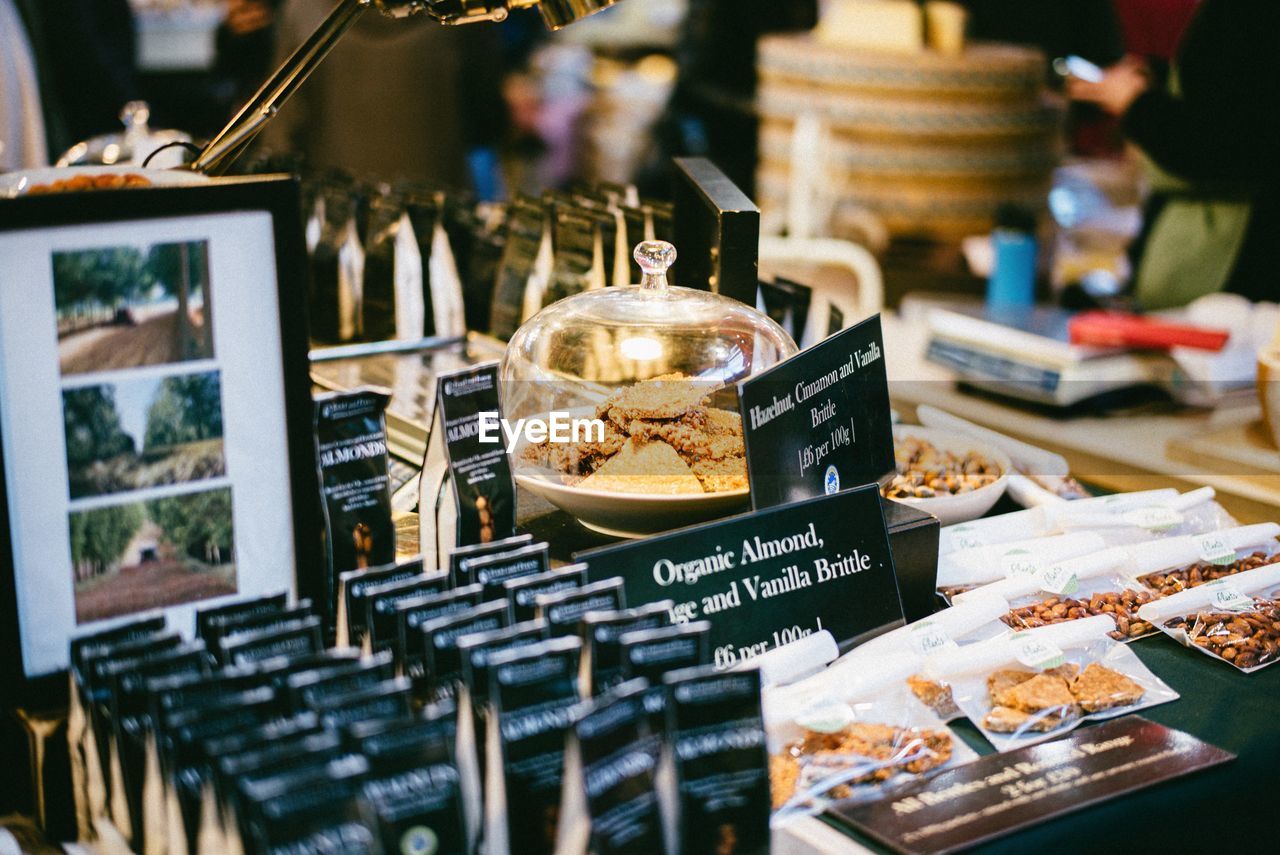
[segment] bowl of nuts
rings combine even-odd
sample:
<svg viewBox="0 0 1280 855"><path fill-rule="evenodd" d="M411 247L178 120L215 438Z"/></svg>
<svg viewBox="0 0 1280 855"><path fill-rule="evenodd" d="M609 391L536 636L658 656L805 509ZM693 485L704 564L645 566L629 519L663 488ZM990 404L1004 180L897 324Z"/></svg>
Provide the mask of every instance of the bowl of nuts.
<svg viewBox="0 0 1280 855"><path fill-rule="evenodd" d="M963 435L910 425L899 425L894 428L896 475L881 490L886 498L912 505L937 517L944 526L976 519L990 510L1005 492L1012 465L1008 457L996 447Z"/></svg>

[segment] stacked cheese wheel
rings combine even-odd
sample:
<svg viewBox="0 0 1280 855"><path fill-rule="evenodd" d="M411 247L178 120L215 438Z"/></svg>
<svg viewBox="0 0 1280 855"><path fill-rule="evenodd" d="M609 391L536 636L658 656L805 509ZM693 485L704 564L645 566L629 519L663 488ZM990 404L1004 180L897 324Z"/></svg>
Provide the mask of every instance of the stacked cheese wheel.
<svg viewBox="0 0 1280 855"><path fill-rule="evenodd" d="M880 217L894 236L919 236L948 240L989 230L996 207L1004 201L1041 209L1060 150L1061 111L1043 100L1045 57L1033 49L993 44L971 45L963 54L876 51L825 44L809 34L766 37L760 44L761 167L758 184L762 205L782 206L788 190L792 130L798 117L816 114L831 131L832 145L823 153L825 173L842 205L866 208Z"/></svg>

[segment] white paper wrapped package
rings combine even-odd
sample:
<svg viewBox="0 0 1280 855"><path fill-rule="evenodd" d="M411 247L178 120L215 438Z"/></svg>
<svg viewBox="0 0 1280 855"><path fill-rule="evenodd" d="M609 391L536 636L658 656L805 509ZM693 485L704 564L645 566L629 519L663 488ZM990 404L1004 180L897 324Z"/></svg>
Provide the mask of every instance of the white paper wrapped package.
<svg viewBox="0 0 1280 855"><path fill-rule="evenodd" d="M1004 578L1021 574L1024 565L1030 560L1040 564L1051 564L1091 554L1105 549L1108 545L1100 535L1085 530L1074 533L1022 540L1001 544L962 549L940 559L937 580L937 590L948 600L960 592L994 582Z"/></svg>
<svg viewBox="0 0 1280 855"><path fill-rule="evenodd" d="M940 555L945 557L960 551L1088 530L1098 532L1109 546L1147 541L1151 538L1203 533L1233 526L1236 521L1216 502L1214 489L1206 487L1180 494L1171 489L1116 494L1072 501L1064 501L946 527L941 532Z"/></svg>
<svg viewBox="0 0 1280 855"><path fill-rule="evenodd" d="M1058 514L1112 513L1143 506L1167 503L1178 496L1177 489L1169 488L1060 502L943 527L940 539L940 555L944 556L956 551L984 546L991 546L1061 533Z"/></svg>
<svg viewBox="0 0 1280 855"><path fill-rule="evenodd" d="M1128 501L1107 503L1112 497L1101 497L1102 505L1081 508L1077 502L1047 509L1055 519L1057 531L1064 532L1083 529L1096 531L1113 544L1141 542L1148 536L1165 537L1200 534L1234 526L1237 522L1216 502L1213 488L1205 487L1172 497L1141 502Z"/></svg>
<svg viewBox="0 0 1280 855"><path fill-rule="evenodd" d="M1207 535L1187 536L1112 548L1059 563L1026 562L1025 572L955 596L956 604L980 596L995 595L1008 600L1011 610L1000 618L1003 623L1016 631L1106 614L1117 624L1111 634L1117 641L1132 641L1156 632L1150 623L1138 618L1138 609L1172 589L1196 584L1280 558L1276 538L1280 533L1280 524L1264 524L1224 530Z"/></svg>
<svg viewBox="0 0 1280 855"><path fill-rule="evenodd" d="M1178 695L1147 668L1130 649L1108 637L1114 625L1109 617L1101 616L1036 629L932 655L924 668L927 675L951 686L957 705L999 751L1013 750L1061 736L1086 721L1115 717L1176 699Z"/></svg>
<svg viewBox="0 0 1280 855"><path fill-rule="evenodd" d="M1251 672L1280 660L1280 564L1273 564L1221 579L1165 597L1142 608L1138 614L1160 630L1188 646L1228 663L1245 672Z"/></svg>

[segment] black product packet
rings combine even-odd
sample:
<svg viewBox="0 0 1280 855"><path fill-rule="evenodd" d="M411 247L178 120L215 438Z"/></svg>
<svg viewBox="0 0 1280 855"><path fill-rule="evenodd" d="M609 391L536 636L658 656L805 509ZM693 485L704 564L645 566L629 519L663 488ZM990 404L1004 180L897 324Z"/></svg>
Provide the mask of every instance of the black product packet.
<svg viewBox="0 0 1280 855"><path fill-rule="evenodd" d="M465 611L431 620L420 627L423 666L421 674L413 673L408 674L411 678L424 680L425 688L433 700L452 699L456 694L456 684L462 677L462 664L457 642L461 637L503 629L510 625L509 611L504 601L495 601L476 606Z"/></svg>
<svg viewBox="0 0 1280 855"><path fill-rule="evenodd" d="M437 401L426 456L432 457L431 444L443 449L457 511L453 543L463 545L491 542L515 536L515 483L500 424L502 414L498 390L498 363L494 362L440 376L437 383ZM482 416L491 427L487 433L482 429Z"/></svg>
<svg viewBox="0 0 1280 855"><path fill-rule="evenodd" d="M387 651L335 668L312 670L290 675L286 678L283 690L294 709L315 709L331 699L376 686L394 677L394 665L391 652Z"/></svg>
<svg viewBox="0 0 1280 855"><path fill-rule="evenodd" d="M260 726L206 740L202 749L205 755L211 759L209 784L212 788L223 830L230 830L225 820L228 815L226 785L221 773L221 764L224 759L241 757L259 753L265 748L277 745L294 745L321 732L318 716L308 711L265 723Z"/></svg>
<svg viewBox="0 0 1280 855"><path fill-rule="evenodd" d="M309 269L310 287L308 297L309 330L313 340L326 343L338 343L344 340L344 321L340 307L342 301L341 292L352 286L343 272L340 255L349 238L352 220L356 215L355 189L349 181L330 180L322 188L324 219L318 241L311 251Z"/></svg>
<svg viewBox="0 0 1280 855"><path fill-rule="evenodd" d="M89 699L86 694L85 678L83 668L86 651L96 651L99 655L109 646L135 642L162 633L166 627L166 619L161 613L133 619L121 625L75 637L71 640L69 654L71 707L68 726L68 739L74 757L73 766L87 770L84 774L89 775L86 753L88 749L85 741L91 730ZM85 789L80 795L86 804L90 801L89 784L87 778L84 783Z"/></svg>
<svg viewBox="0 0 1280 855"><path fill-rule="evenodd" d="M224 643L233 637L252 632L289 628L299 622L315 616L310 600L301 600L296 607L283 609L277 612L253 615L243 615L233 618L216 620L211 623L206 643L211 643L210 652L219 665L228 664Z"/></svg>
<svg viewBox="0 0 1280 855"><path fill-rule="evenodd" d="M483 823L482 801L483 777L486 766L487 726L489 719L490 658L498 654L539 644L549 638L545 621L534 620L495 631L462 636L456 641L462 666L462 680L458 703L459 727L459 763L464 775L464 790L468 795L466 799L468 828L477 839Z"/></svg>
<svg viewBox="0 0 1280 855"><path fill-rule="evenodd" d="M467 611L483 603L483 588L479 585L471 585L441 594L424 596L404 603L397 613L396 644L397 656L403 673L417 673L422 667L423 650L419 641L421 628L430 621Z"/></svg>
<svg viewBox="0 0 1280 855"><path fill-rule="evenodd" d="M448 551L448 568L452 586L457 587L471 582L464 583L460 581L461 565L464 560L505 552L509 552L533 544L533 535L525 533L487 543L464 545L456 546Z"/></svg>
<svg viewBox="0 0 1280 855"><path fill-rule="evenodd" d="M827 326L826 337L831 337L845 328L845 319L843 311L832 302L828 306Z"/></svg>
<svg viewBox="0 0 1280 855"><path fill-rule="evenodd" d="M392 515L385 410L391 396L390 390L369 387L349 392L318 396L315 405L315 435L318 472L322 488L328 562L326 616L332 622L336 614L337 581L341 573L355 569L384 566L395 561L396 535Z"/></svg>
<svg viewBox="0 0 1280 855"><path fill-rule="evenodd" d="M374 686L327 699L317 704L317 712L326 727L340 729L358 722L383 719L394 719L405 718L411 714L412 705L411 682L404 678L392 678Z"/></svg>
<svg viewBox="0 0 1280 855"><path fill-rule="evenodd" d="M535 619L537 615L536 596L555 594L580 588L587 584L585 565L571 565L534 575L510 580L503 583L503 589L513 623L519 623Z"/></svg>
<svg viewBox="0 0 1280 855"><path fill-rule="evenodd" d="M535 597L535 604L539 617L547 621L552 637L576 634L583 616L591 612L613 612L627 607L623 580L615 577L601 580L576 589Z"/></svg>
<svg viewBox="0 0 1280 855"><path fill-rule="evenodd" d="M368 761L356 755L347 755L333 760L321 768L302 771L263 781L250 796L253 802L249 851L285 855L309 855L313 853L342 853L346 855L371 855L379 851L375 836L360 814L357 793L370 772Z"/></svg>
<svg viewBox="0 0 1280 855"><path fill-rule="evenodd" d="M207 756L215 760L215 775L221 758L229 758L252 753L276 744L287 743L291 740L300 740L320 732L322 727L318 716L313 711L306 710L281 718L272 720L257 726L210 738L205 741L202 749Z"/></svg>
<svg viewBox="0 0 1280 855"><path fill-rule="evenodd" d="M287 608L288 595L285 591L211 608L197 610L195 618L196 636L204 641L212 651L216 645L216 640L211 640L212 628L216 623L232 620L242 617L275 613Z"/></svg>
<svg viewBox="0 0 1280 855"><path fill-rule="evenodd" d="M321 652L324 648L323 637L323 624L319 617L312 616L267 629L235 633L222 640L223 660L227 665L244 666L279 657L297 657Z"/></svg>
<svg viewBox="0 0 1280 855"><path fill-rule="evenodd" d="M667 672L708 665L710 656L709 635L712 627L706 620L651 629L627 632L618 638L622 662L623 675L625 679L645 678L653 685L660 686L662 678Z"/></svg>
<svg viewBox="0 0 1280 855"><path fill-rule="evenodd" d="M513 855L537 855L553 850L557 841L560 798L563 779L565 739L578 698L578 674L581 640L565 636L527 647L496 654L490 658L490 701L497 726L489 728L486 755L486 795L494 797L486 803L486 845Z"/></svg>
<svg viewBox="0 0 1280 855"><path fill-rule="evenodd" d="M118 640L83 646L78 652L80 661L79 694L82 699L90 733L98 759L97 767L93 774L101 778L103 805L110 805L114 796L111 769L114 729L110 714L111 687L106 673L113 663L129 660L140 661L147 656L179 647L183 641L176 632L169 631L151 635L131 636Z"/></svg>
<svg viewBox="0 0 1280 855"><path fill-rule="evenodd" d="M726 851L745 854L769 852L771 801L766 736L763 721L758 670L717 672L713 666L669 673L663 680L667 690L667 740L673 763L677 790L678 852L685 854Z"/></svg>
<svg viewBox="0 0 1280 855"><path fill-rule="evenodd" d="M147 740L151 730L151 726L146 689L148 679L187 674L206 675L209 671L211 661L203 642L195 641L141 659L110 663L121 667L110 668L106 675L111 684L110 717L113 728L113 754L120 773L119 780L123 785L128 821L129 838L135 849L142 850L145 845L145 825L142 821Z"/></svg>
<svg viewBox="0 0 1280 855"><path fill-rule="evenodd" d="M785 278L777 278L772 282L760 281L759 286L759 307L791 336L794 341L802 346L812 298L812 288Z"/></svg>
<svg viewBox="0 0 1280 855"><path fill-rule="evenodd" d="M318 652L295 656L269 658L248 667L260 678L262 685L269 685L283 692L290 677L305 673L321 672L325 674L342 670L359 664L362 660L358 652L347 649L328 649Z"/></svg>
<svg viewBox="0 0 1280 855"><path fill-rule="evenodd" d="M396 338L396 310L397 240L401 225L401 217L404 212L403 199L396 195L378 195L371 206L368 236L364 248L364 258L360 307L363 337L370 341L384 341Z"/></svg>
<svg viewBox="0 0 1280 855"><path fill-rule="evenodd" d="M589 824L588 840L585 849L595 855L646 855L666 852L662 814L657 792L657 768L661 750L661 739L651 731L643 699L650 686L643 678L619 685L585 705L575 716L573 732L581 767L581 782Z"/></svg>
<svg viewBox="0 0 1280 855"><path fill-rule="evenodd" d="M436 224L441 220L446 196L442 193L416 193L410 198L406 210L421 263L421 284L423 295L423 328L417 332L420 336L429 337L439 335L435 322L435 314L432 297L432 257Z"/></svg>
<svg viewBox="0 0 1280 855"><path fill-rule="evenodd" d="M371 569L347 571L339 576L339 593L337 623L337 647L362 647L367 626L367 608L365 600L368 592L383 585L411 580L424 574L424 567L421 559L401 564L393 564Z"/></svg>
<svg viewBox="0 0 1280 855"><path fill-rule="evenodd" d="M760 235L760 212L754 203L710 160L699 157L675 158L673 193L674 210L668 220L665 211L654 210L655 239L668 241L679 247L682 258L676 284L715 292L752 306L756 296ZM664 219L671 223L671 234L664 234Z"/></svg>
<svg viewBox="0 0 1280 855"><path fill-rule="evenodd" d="M538 543L511 551L462 560L459 578L460 584L482 584L486 600L503 598L505 594L503 585L506 581L540 574L550 570L549 543Z"/></svg>
<svg viewBox="0 0 1280 855"><path fill-rule="evenodd" d="M541 200L518 196L511 204L508 210L505 244L495 284L489 320L489 333L502 341L509 340L521 324L523 315L525 292L541 249L547 224L547 214Z"/></svg>
<svg viewBox="0 0 1280 855"><path fill-rule="evenodd" d="M166 620L162 613L144 617L104 630L73 638L70 643L70 662L74 673L78 674L81 669L85 652L92 649L136 641L165 632Z"/></svg>
<svg viewBox="0 0 1280 855"><path fill-rule="evenodd" d="M393 648L401 650L397 643L397 626L402 605L443 594L450 588L447 573L436 572L430 574L414 576L409 579L390 583L366 590L363 598L365 606L365 642L362 646L366 651L375 652Z"/></svg>
<svg viewBox="0 0 1280 855"><path fill-rule="evenodd" d="M844 650L901 625L904 621L878 486L870 485L836 494L577 554L575 558L588 564L590 578L610 578L624 568L628 600L639 604L674 598L673 623L707 618L712 624L713 662L726 669L816 631L829 630Z"/></svg>
<svg viewBox="0 0 1280 855"><path fill-rule="evenodd" d="M332 731L320 731L312 734L281 739L257 749L230 756L218 757L215 764L214 785L224 832L229 835L233 833L245 841L251 838L247 813L244 808L243 793L266 780L302 770L322 767L341 755L343 740L340 734Z"/></svg>
<svg viewBox="0 0 1280 855"><path fill-rule="evenodd" d="M172 842L169 850L198 851L197 841L203 818L203 802L206 786L211 783L211 758L204 754L205 742L215 737L255 727L278 715L279 705L275 691L267 686L222 697L205 707L189 708L169 715L166 730L168 738L161 754L161 766L169 782L167 791L176 806L168 812L171 819L168 831Z"/></svg>
<svg viewBox="0 0 1280 855"><path fill-rule="evenodd" d="M663 676L670 672L709 665L711 659L709 638L711 627L706 620L655 629L629 632L617 639L621 650L623 672L626 679L643 678L652 686L643 695L643 702L652 732L661 733L665 728L665 711L666 695L662 683Z"/></svg>
<svg viewBox="0 0 1280 855"><path fill-rule="evenodd" d="M118 668L111 668L106 676L110 682L110 716L115 744L115 755L119 762L127 797L134 843L140 841L142 781L146 757L146 740L151 731L151 712L147 694L147 682L159 678L189 675L204 676L210 673L211 660L206 650L204 641L193 641L142 659L125 660Z"/></svg>
<svg viewBox="0 0 1280 855"><path fill-rule="evenodd" d="M738 385L739 400L753 509L759 510L877 482L893 472L895 463L889 395L880 316L875 316Z"/></svg>
<svg viewBox="0 0 1280 855"><path fill-rule="evenodd" d="M384 853L433 852L439 855L465 855L469 850L464 817L460 773L454 752L457 728L456 712L450 704L444 710L433 710L423 717L405 721L362 724L350 727L350 734L357 751L369 760L370 772L360 791L361 812L366 822L375 829Z"/></svg>
<svg viewBox="0 0 1280 855"><path fill-rule="evenodd" d="M550 281L543 302L544 306L556 301L585 291L603 289L606 279L602 235L593 212L568 204L558 204L554 208L552 218L553 261Z"/></svg>
<svg viewBox="0 0 1280 855"><path fill-rule="evenodd" d="M496 654L527 647L545 641L550 637L545 621L535 619L497 630L461 636L456 642L462 668L462 679L469 692L478 714L483 713L483 705L488 701L490 684L489 661Z"/></svg>
<svg viewBox="0 0 1280 855"><path fill-rule="evenodd" d="M623 661L619 639L626 633L660 628L671 625L671 615L675 601L663 600L632 609L609 612L595 612L584 615L581 624L581 634L584 641L583 664L584 695L598 695L624 680Z"/></svg>

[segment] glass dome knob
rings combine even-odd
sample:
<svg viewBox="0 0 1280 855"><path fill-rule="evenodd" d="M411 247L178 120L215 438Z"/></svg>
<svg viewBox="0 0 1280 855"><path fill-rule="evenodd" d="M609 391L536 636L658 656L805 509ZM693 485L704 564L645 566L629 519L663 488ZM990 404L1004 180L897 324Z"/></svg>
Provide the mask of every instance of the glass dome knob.
<svg viewBox="0 0 1280 855"><path fill-rule="evenodd" d="M668 285L666 277L667 272L677 259L677 251L673 245L664 241L646 241L639 244L634 251L633 257L643 272L642 287L653 288L664 288Z"/></svg>

